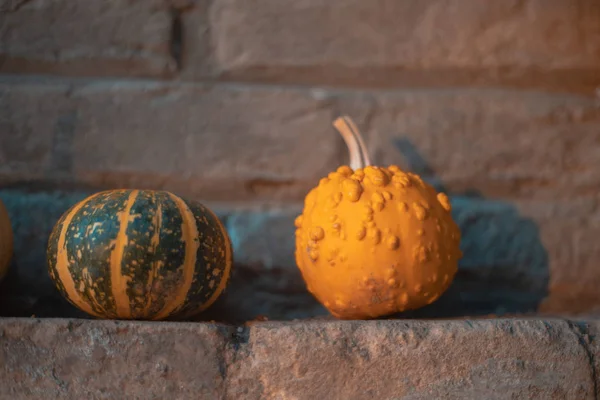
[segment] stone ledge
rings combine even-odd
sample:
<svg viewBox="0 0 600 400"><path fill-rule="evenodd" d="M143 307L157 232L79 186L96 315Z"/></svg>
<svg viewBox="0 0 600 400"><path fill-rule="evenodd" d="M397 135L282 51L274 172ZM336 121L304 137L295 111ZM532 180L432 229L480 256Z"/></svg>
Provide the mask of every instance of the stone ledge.
<svg viewBox="0 0 600 400"><path fill-rule="evenodd" d="M594 338L600 327L599 321L576 323L559 319L445 320L414 321L408 320L348 321L320 320L285 322L258 322L238 327L206 323L163 323L53 319L0 319L0 397L16 399L53 398L73 399L88 398L163 398L167 393L171 398L272 399L499 399L522 398L565 399L595 399L597 358L600 348Z"/></svg>

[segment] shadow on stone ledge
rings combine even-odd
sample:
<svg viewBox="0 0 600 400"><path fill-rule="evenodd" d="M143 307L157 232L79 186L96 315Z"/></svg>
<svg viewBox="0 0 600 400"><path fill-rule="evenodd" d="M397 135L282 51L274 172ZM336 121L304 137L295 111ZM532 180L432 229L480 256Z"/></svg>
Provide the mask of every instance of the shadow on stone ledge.
<svg viewBox="0 0 600 400"><path fill-rule="evenodd" d="M418 310L403 313L394 317L415 318L448 317L470 315L507 314L534 313L548 293L549 279L549 261L547 252L541 241L538 227L534 221L521 215L514 205L509 203L485 198L476 190L467 190L462 193L453 192L447 189L436 175L433 170L411 142L405 138L398 138L393 143L405 159L405 168L420 175L438 190L445 193L450 197L453 206L452 215L462 231L461 249L463 254L455 280L449 290L433 304Z"/></svg>

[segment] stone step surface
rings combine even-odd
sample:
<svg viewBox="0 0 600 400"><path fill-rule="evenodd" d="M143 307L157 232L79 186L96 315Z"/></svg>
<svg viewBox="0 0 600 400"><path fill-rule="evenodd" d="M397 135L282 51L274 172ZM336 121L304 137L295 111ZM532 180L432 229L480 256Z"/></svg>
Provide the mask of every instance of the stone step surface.
<svg viewBox="0 0 600 400"><path fill-rule="evenodd" d="M432 0L425 2L410 0L374 0L367 3L356 0L262 0L259 8L243 0L148 0L143 2L90 0L1 1L2 43L0 50L0 72L92 76L177 77L192 81L207 79L364 87L402 87L504 86L593 93L600 82L600 44L598 23L600 8L595 0L537 0L490 2L474 0Z"/></svg>
<svg viewBox="0 0 600 400"><path fill-rule="evenodd" d="M574 224L564 206L549 211L544 204L532 203L520 210L510 204L474 198L457 196L451 198L453 217L462 231L461 248L464 254L454 283L445 295L432 305L403 316L434 317L540 312L577 314L598 311L600 304L597 289L600 278L595 263L598 259L597 250L589 239L570 242L564 238L570 234L580 239L583 224ZM231 322L244 322L262 315L274 319L307 318L327 313L307 291L294 259L294 220L301 210L299 205L276 208L241 208L228 204L207 202L224 223L232 240L236 263L228 289L212 308L197 318ZM0 316L85 317L62 299L49 278L46 265L46 245L52 227L68 208L92 192L82 191L29 192L21 190L0 190L0 198L8 208L15 236L15 254L7 277L0 285ZM541 227L523 212L532 209L548 213Z"/></svg>
<svg viewBox="0 0 600 400"><path fill-rule="evenodd" d="M0 397L14 399L109 399L113 398L174 399L354 399L424 399L539 399L584 400L597 398L600 348L596 338L600 328L598 320L572 321L556 319L429 320L425 321L402 320L354 321L312 320L293 322L257 322L239 326L204 323L159 323L65 319L0 318Z"/></svg>

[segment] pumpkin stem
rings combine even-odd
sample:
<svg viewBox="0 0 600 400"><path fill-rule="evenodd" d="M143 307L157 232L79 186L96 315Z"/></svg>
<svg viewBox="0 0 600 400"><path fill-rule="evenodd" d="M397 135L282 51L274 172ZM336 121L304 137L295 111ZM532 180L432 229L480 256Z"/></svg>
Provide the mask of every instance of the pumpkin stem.
<svg viewBox="0 0 600 400"><path fill-rule="evenodd" d="M336 119L333 124L342 136L348 148L350 157L350 168L356 170L371 165L371 164L367 149L364 143L360 132L350 117L346 116L343 116Z"/></svg>

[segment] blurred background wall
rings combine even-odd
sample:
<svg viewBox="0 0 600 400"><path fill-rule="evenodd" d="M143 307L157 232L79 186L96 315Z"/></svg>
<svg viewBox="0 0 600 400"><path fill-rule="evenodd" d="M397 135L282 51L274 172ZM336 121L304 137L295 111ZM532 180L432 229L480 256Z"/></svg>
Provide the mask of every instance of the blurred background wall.
<svg viewBox="0 0 600 400"><path fill-rule="evenodd" d="M15 261L0 291L0 315L77 316L53 288L45 269L45 245L50 228L68 207L91 192L105 188L130 187L169 190L212 206L224 220L235 245L236 265L232 286L207 318L249 319L261 315L286 319L321 315L325 311L308 295L294 262L293 221L307 192L323 176L348 160L345 145L330 123L342 113L351 116L360 127L376 164L395 164L415 172L451 196L454 216L462 229L464 256L454 285L444 297L430 307L408 315L433 317L536 312L570 314L593 313L600 310L600 23L600 3L596 0L326 0L188 0L0 0L0 197L9 208L17 240Z"/></svg>

